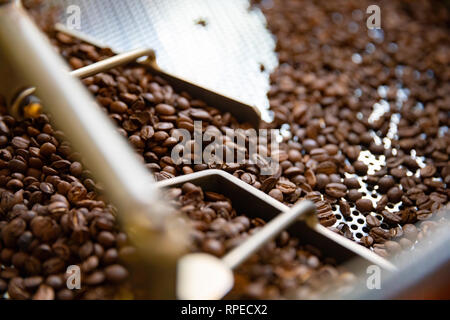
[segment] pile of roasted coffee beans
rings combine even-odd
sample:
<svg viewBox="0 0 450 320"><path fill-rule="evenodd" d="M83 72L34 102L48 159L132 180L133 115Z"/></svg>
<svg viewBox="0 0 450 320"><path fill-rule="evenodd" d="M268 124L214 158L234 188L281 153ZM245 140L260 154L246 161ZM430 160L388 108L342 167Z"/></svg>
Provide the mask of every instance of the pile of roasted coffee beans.
<svg viewBox="0 0 450 320"><path fill-rule="evenodd" d="M62 132L54 130L45 114L34 120L19 121L4 113L4 107L0 116L0 245L0 294L7 292L7 297L14 299L73 299L78 298L93 299L114 297L116 284L125 282L129 272L119 262L122 249L127 250L127 236L118 230L114 211L98 194L98 187L79 161L79 155L72 151ZM81 270L81 290L69 290L66 285L67 277L66 270L71 265L78 265Z"/></svg>
<svg viewBox="0 0 450 320"><path fill-rule="evenodd" d="M300 245L298 239L283 231L275 240L268 243L235 272L235 284L234 288L227 298L238 299L279 299L283 297L302 299L313 298L320 294L333 289L350 288L356 279L353 274L337 268L334 260L322 256L319 250L309 245ZM174 206L178 206L184 215L188 217L193 230L191 235L193 240L191 251L202 251L220 257L241 243L248 237L264 226L265 221L259 218L253 218L237 213L233 208L231 200L220 194L213 192L209 192L191 183L186 183L181 187L168 190Z"/></svg>

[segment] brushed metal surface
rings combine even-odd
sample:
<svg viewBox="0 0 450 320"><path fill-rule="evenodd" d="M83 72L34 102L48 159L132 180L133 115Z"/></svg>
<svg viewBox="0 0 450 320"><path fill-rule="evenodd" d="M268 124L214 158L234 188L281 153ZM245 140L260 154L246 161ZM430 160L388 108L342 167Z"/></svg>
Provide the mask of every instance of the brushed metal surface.
<svg viewBox="0 0 450 320"><path fill-rule="evenodd" d="M80 8L80 23L78 31L106 44L118 53L138 48L147 47L155 50L160 67L168 73L182 77L197 84L232 98L257 107L260 111L264 120L270 120L269 105L266 93L269 89L269 75L278 63L274 50L275 46L274 38L267 29L265 17L259 9L250 7L249 0L208 0L198 1L176 0L138 0L116 1L90 0L50 0L47 5L55 5L61 8L59 22L69 27L72 12L68 8L74 5ZM265 71L260 71L263 64Z"/></svg>

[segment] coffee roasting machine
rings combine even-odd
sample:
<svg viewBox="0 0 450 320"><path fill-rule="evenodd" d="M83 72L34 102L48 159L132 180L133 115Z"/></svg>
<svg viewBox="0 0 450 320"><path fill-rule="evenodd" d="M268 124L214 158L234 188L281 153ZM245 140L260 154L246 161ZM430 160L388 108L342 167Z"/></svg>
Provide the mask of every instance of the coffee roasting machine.
<svg viewBox="0 0 450 320"><path fill-rule="evenodd" d="M223 264L232 269L263 244L285 228L321 250L341 263L348 263L354 272L361 275L361 287L350 295L329 297L334 298L390 298L399 296L407 289L425 279L439 269L444 270L450 259L450 252L446 246L450 238L448 230L430 239L431 244L417 254L412 251L397 261L389 261L379 256L372 251L334 233L318 223L312 204L306 201L290 208L225 172L217 170L207 170L156 183L148 171L136 158L132 149L119 134L112 123L103 113L79 79L128 63L138 63L146 66L151 73L161 76L174 86L195 95L222 110L229 111L239 119L248 121L257 126L260 114L252 107L198 86L169 74L158 68L153 51L148 49L130 51L72 72L60 56L54 52L49 42L33 23L18 1L0 0L0 95L4 96L11 114L17 117L32 117L42 111L49 114L56 127L63 129L74 148L82 154L83 160L95 178L105 186L105 194L117 208L120 222L138 250L138 257L133 263L146 271L139 281L146 289L145 298L199 298L220 299L232 287L232 274ZM187 235L180 225L176 211L163 201L164 188L181 186L186 181L202 186L206 190L222 193L231 198L238 209L273 222L272 227L262 230L259 237L251 238L223 261L211 260L207 255L193 256L186 252ZM387 284L385 290L371 291L365 287L365 271L369 265L378 265L382 270ZM209 291L199 284L202 277L192 270L200 265L204 267L203 275L211 272L213 276L207 279L213 288ZM43 107L37 102L30 103L29 97L31 93L39 98Z"/></svg>

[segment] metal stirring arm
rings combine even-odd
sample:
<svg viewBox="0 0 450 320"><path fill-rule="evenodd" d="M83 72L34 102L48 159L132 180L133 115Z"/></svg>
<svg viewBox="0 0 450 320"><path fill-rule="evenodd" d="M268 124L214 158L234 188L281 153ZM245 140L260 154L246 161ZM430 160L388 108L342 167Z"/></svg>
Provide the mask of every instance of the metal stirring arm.
<svg viewBox="0 0 450 320"><path fill-rule="evenodd" d="M220 259L208 254L202 253L197 253L189 254L180 259L178 264L177 279L177 294L178 298L183 300L198 299L222 299L232 288L234 283L233 270L255 253L266 243L271 240L297 220L309 220L314 219L315 213L315 204L305 199L286 211L281 213L269 222L257 232L249 237L241 244Z"/></svg>
<svg viewBox="0 0 450 320"><path fill-rule="evenodd" d="M262 229L250 237L243 243L234 249L221 259L229 268L234 269L246 260L262 246L271 240L282 231L289 227L293 222L301 218L305 220L314 219L314 214L316 210L315 206L311 201L305 200L297 204L288 211L279 215L266 224Z"/></svg>
<svg viewBox="0 0 450 320"><path fill-rule="evenodd" d="M47 39L36 27L18 1L0 1L0 75L0 94L10 93L11 88L24 88L37 85L36 93L42 100L46 110L56 125L63 130L76 150L83 151L83 158L95 177L105 185L105 193L118 208L119 218L137 245L151 255L159 257L162 263L167 257L174 265L183 248L181 244L185 240L177 238L166 232L152 232L167 225L166 220L172 210L163 201L151 175L138 159L133 150L119 134L113 124L101 110L89 93L78 80L69 74L69 69L62 59L54 50ZM182 232L175 232L182 239Z"/></svg>

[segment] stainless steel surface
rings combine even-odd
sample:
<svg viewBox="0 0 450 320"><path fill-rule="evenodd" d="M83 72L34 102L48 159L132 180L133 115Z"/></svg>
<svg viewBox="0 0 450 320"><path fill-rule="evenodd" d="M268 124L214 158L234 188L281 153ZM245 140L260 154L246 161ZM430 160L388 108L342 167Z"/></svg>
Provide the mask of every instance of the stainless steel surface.
<svg viewBox="0 0 450 320"><path fill-rule="evenodd" d="M184 233L179 230L170 229L165 233L162 227L169 222L167 218L171 218L171 208L161 201L158 190L151 175L137 158L133 151L124 138L120 136L112 123L96 104L92 97L79 81L70 76L68 68L60 56L54 51L49 42L32 22L23 9L16 3L0 6L0 54L0 72L10 71L11 75L21 75L16 86L24 84L28 87L38 84L36 93L42 100L57 127L62 128L75 149L82 151L85 163L92 171L94 176L105 185L105 193L118 208L119 217L138 249L144 252L144 257L160 267L166 267L162 272L174 273L176 259L183 252ZM158 279L164 279L166 283L159 283L160 287L153 288L163 296L169 296L175 292L174 276L168 277L161 272ZM8 84L12 79L2 75L0 87L12 88Z"/></svg>
<svg viewBox="0 0 450 320"><path fill-rule="evenodd" d="M169 73L234 99L257 107L261 112L264 120L270 120L269 105L266 93L269 89L269 75L278 63L274 50L275 40L267 29L264 14L257 8L250 9L249 0L229 0L225 1L209 0L196 1L174 0L138 0L116 1L92 0L53 0L46 3L61 7L60 23L71 28L70 20L72 11L68 10L69 6L76 5L80 10L80 23L78 31L102 43L106 43L117 53L143 47L153 48L157 54L158 61L162 69ZM263 64L265 71L260 71Z"/></svg>
<svg viewBox="0 0 450 320"><path fill-rule="evenodd" d="M234 278L232 270L225 265L222 260L211 255L203 253L195 253L184 256L179 260L177 268L177 298L183 300L217 300L222 298L225 294L231 290L234 284Z"/></svg>
<svg viewBox="0 0 450 320"><path fill-rule="evenodd" d="M283 204L259 190L249 185L232 175L220 170L211 169L158 182L158 187L178 187L187 182L193 183L202 187L206 190L220 193L232 199L234 207L240 212L244 213L251 218L256 217L269 221L276 217L280 213L290 209ZM307 220L308 223L302 221L294 223L289 229L293 235L297 236L301 242L312 245L318 248L326 255L334 258L340 263L346 262L351 259L357 257L361 257L369 264L375 264L389 271L393 271L397 269L392 263L364 247L348 239L337 234L318 223Z"/></svg>
<svg viewBox="0 0 450 320"><path fill-rule="evenodd" d="M299 203L285 212L281 213L265 225L257 232L246 239L242 244L235 248L223 257L221 259L201 253L190 254L180 259L178 266L177 295L180 299L188 300L193 299L219 299L225 296L233 286L233 276L231 270L236 268L253 254L263 245L272 239L291 224L295 221L315 214L315 207L313 203L306 200Z"/></svg>
<svg viewBox="0 0 450 320"><path fill-rule="evenodd" d="M224 112L229 112L242 122L249 122L253 127L258 128L260 123L261 117L260 111L256 108L207 89L176 76L169 74L160 68L155 55L149 54L147 60L142 62L152 74L157 75L164 79L176 90L180 92L184 91L194 96L201 97L204 102ZM93 75L96 70L104 70L130 61L120 58L126 56L130 53L122 53L117 59L117 64L109 62L116 61L114 57L94 64L83 68L91 69ZM59 31L64 32L74 37L79 37L80 33L66 28L60 24L56 26ZM85 39L83 40L97 46L96 40ZM79 73L83 73L86 72L80 69ZM97 63L100 63L101 67L97 67Z"/></svg>

